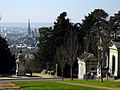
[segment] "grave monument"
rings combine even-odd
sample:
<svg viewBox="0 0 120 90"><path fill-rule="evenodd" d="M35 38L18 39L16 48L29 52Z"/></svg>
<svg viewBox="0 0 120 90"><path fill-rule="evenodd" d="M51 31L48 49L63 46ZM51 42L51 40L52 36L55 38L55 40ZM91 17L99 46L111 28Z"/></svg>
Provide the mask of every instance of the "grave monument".
<svg viewBox="0 0 120 90"><path fill-rule="evenodd" d="M22 56L22 52L21 50L17 58L16 63L16 75L19 76L24 76L25 74L25 62L23 54Z"/></svg>

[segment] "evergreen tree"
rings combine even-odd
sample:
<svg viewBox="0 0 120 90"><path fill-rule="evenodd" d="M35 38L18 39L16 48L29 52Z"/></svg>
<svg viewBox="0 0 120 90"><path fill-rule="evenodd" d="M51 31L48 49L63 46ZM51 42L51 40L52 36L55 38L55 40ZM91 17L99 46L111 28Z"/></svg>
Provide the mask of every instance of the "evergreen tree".
<svg viewBox="0 0 120 90"><path fill-rule="evenodd" d="M61 16L58 16L57 21L54 23L53 36L55 43L56 46L59 47L64 44L64 42L66 38L65 36L67 36L68 32L70 29L69 29L71 26L71 24L68 18L66 18L67 14L68 13L64 12L59 15Z"/></svg>
<svg viewBox="0 0 120 90"><path fill-rule="evenodd" d="M1 59L0 68L0 73L3 74L8 74L12 73L13 67L15 67L15 55L11 55L13 54L11 53L9 47L8 49L8 45L7 42L4 38L0 37L0 61Z"/></svg>
<svg viewBox="0 0 120 90"><path fill-rule="evenodd" d="M81 23L81 29L84 33L84 38L85 36L86 40L84 43L84 51L94 53L97 57L97 53L96 50L98 49L96 49L98 47L96 45L97 41L96 40L98 39L96 39L98 35L98 33L99 31L104 33L104 34L108 32L106 32L107 28L107 23L106 18L107 20L108 15L104 10L100 9L95 9L94 11L89 14L87 15L89 16L85 16L85 20L84 18L82 25ZM91 43L91 38L93 40ZM97 47L95 48L92 47Z"/></svg>
<svg viewBox="0 0 120 90"><path fill-rule="evenodd" d="M53 58L53 51L54 49L52 47L52 43L51 39L52 33L52 28L50 27L51 28L45 27L41 28L39 30L40 37L39 38L38 50L36 54L34 55L35 57L34 56L35 61L34 59L35 64L36 65L34 66L39 68L39 72L40 71L43 69L48 69L48 68L51 63L53 59L52 56Z"/></svg>
<svg viewBox="0 0 120 90"><path fill-rule="evenodd" d="M83 21L83 23L81 25L81 29L85 32L86 36L86 40L84 44L85 48L84 50L87 52L93 53L98 59L99 65L100 63L101 75L101 80L103 83L102 74L102 62L104 58L101 58L106 56L101 56L100 55L102 52L103 54L104 55L105 55L105 51L104 53L103 51L99 50L99 47L102 47L104 51L106 50L106 47L103 47L107 45L106 41L107 40L103 39L104 36L108 36L107 33L108 35L107 26L107 19L108 15L104 10L100 9L96 9L87 16L85 18ZM102 44L101 45L101 41L102 39ZM105 40L105 42L103 42L103 40Z"/></svg>
<svg viewBox="0 0 120 90"><path fill-rule="evenodd" d="M113 15L115 16L111 16L109 22L109 28L108 26L109 30L109 34L110 33L115 37L112 39L114 39L118 40L116 36L118 34L119 34L120 28L120 11L117 11L119 12ZM115 36L114 36L114 35L115 35Z"/></svg>

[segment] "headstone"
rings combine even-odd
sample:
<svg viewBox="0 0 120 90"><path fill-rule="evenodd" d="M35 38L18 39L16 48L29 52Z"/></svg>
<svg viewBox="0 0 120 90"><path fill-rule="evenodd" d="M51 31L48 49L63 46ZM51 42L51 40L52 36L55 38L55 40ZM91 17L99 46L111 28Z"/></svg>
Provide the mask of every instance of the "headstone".
<svg viewBox="0 0 120 90"><path fill-rule="evenodd" d="M16 63L16 75L19 76L24 76L25 74L25 62L24 58L22 54L22 52L21 50L17 58Z"/></svg>

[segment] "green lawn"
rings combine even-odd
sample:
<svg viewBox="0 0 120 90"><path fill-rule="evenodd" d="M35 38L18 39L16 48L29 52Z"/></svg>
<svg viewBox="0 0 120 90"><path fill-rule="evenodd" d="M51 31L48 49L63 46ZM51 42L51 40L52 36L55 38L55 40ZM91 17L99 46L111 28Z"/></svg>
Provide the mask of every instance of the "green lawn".
<svg viewBox="0 0 120 90"><path fill-rule="evenodd" d="M89 81L83 80L72 80L74 81L69 80L65 80L62 82L67 82L76 83L85 84L92 85L96 85L110 87L116 87L120 88L120 82L110 81L104 81L102 84L100 80L87 80Z"/></svg>
<svg viewBox="0 0 120 90"><path fill-rule="evenodd" d="M18 86L20 86L20 87L24 89L22 90L36 90L41 89L41 90L45 89L43 90L48 89L46 90L50 89L48 90L54 90L52 89L57 90L64 90L62 89L66 90L64 89L69 90L106 90L104 89L100 89L96 88L88 87L83 86L71 85L60 83L53 82L41 81L21 81L23 82L19 81L21 82L12 82Z"/></svg>

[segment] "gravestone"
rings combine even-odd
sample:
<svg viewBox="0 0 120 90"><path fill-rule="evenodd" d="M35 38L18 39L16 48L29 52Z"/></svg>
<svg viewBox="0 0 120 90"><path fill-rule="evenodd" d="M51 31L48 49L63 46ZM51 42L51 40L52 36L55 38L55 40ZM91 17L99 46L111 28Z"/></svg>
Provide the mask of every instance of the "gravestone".
<svg viewBox="0 0 120 90"><path fill-rule="evenodd" d="M19 76L24 76L25 74L25 62L24 58L22 54L22 52L21 50L17 58L16 63L16 75Z"/></svg>

